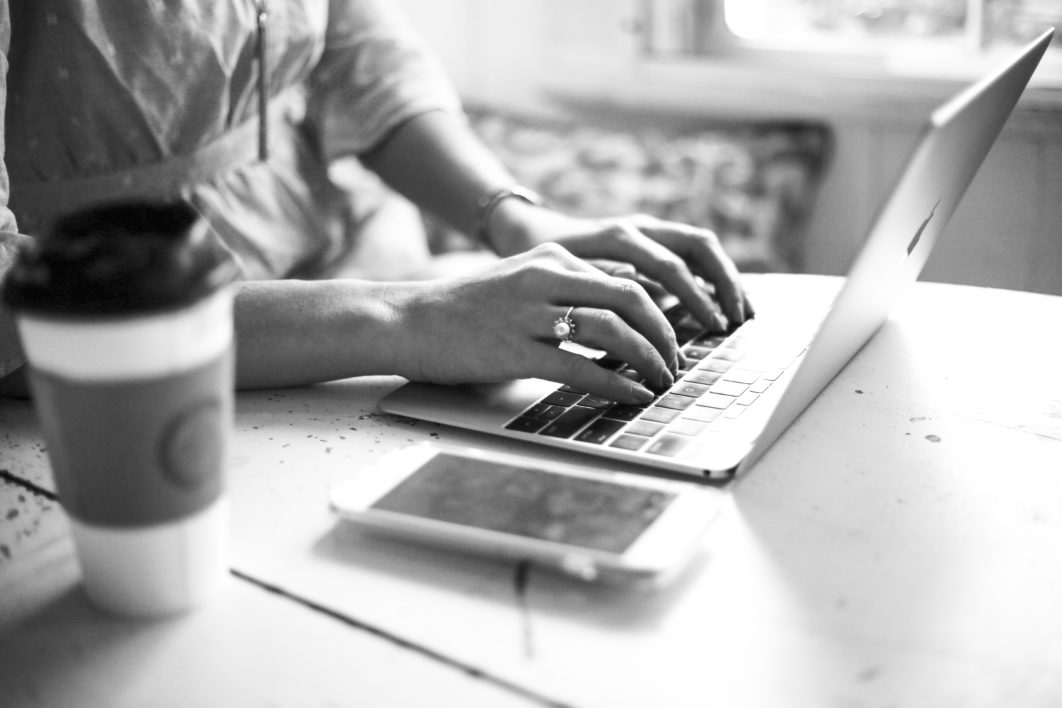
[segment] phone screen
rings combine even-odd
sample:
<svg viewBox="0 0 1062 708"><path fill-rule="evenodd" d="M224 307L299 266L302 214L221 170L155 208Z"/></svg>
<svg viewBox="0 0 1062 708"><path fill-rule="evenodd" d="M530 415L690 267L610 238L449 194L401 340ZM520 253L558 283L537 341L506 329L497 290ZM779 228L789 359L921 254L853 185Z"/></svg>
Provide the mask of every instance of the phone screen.
<svg viewBox="0 0 1062 708"><path fill-rule="evenodd" d="M440 453L376 501L372 508L614 553L623 553L662 513L676 496L672 493L553 473L528 467L522 467Z"/></svg>

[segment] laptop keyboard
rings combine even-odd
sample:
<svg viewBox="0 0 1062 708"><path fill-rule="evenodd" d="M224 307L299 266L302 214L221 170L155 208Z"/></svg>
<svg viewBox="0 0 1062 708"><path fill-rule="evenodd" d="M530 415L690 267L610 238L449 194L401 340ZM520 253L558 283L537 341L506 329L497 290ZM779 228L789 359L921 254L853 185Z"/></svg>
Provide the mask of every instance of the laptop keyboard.
<svg viewBox="0 0 1062 708"><path fill-rule="evenodd" d="M564 385L543 397L505 425L508 430L571 440L590 445L603 445L665 457L679 457L706 434L726 429L760 399L803 352L803 348L786 341L783 333L756 319L749 320L728 335L709 335L682 306L675 306L664 313L675 329L678 342L688 362L670 389L644 405L618 404ZM642 381L637 372L618 361L599 359L598 363L634 380Z"/></svg>

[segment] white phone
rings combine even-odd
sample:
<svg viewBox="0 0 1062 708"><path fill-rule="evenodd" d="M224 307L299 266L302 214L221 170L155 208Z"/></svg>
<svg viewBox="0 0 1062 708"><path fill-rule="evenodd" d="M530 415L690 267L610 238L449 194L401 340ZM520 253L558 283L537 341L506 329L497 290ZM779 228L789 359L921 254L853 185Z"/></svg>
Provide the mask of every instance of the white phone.
<svg viewBox="0 0 1062 708"><path fill-rule="evenodd" d="M599 579L660 585L678 573L698 547L698 541L721 508L723 491L691 483L617 472L594 472L573 466L478 450L448 448L423 442L388 454L375 465L333 489L330 504L342 517L377 530L441 544L549 565L587 580Z"/></svg>

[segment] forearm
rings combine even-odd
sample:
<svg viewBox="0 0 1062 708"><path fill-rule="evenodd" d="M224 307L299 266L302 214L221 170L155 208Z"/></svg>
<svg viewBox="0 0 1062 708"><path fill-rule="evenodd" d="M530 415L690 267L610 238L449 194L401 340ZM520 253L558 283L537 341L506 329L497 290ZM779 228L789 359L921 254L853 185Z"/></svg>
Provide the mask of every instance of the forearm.
<svg viewBox="0 0 1062 708"><path fill-rule="evenodd" d="M369 374L402 373L405 369L402 341L403 328L399 323L402 306L415 286L392 285L346 280L326 281L263 281L238 284L235 303L236 375L237 387L243 389L302 385Z"/></svg>
<svg viewBox="0 0 1062 708"><path fill-rule="evenodd" d="M361 157L364 163L377 173L391 186L415 203L464 233L474 235L476 212L479 201L500 187L511 185L515 180L495 156L486 148L461 119L450 113L435 111L422 114L402 124L379 145Z"/></svg>
<svg viewBox="0 0 1062 708"><path fill-rule="evenodd" d="M405 326L399 321L420 284L384 284L346 280L320 281L291 281L248 281L237 284L234 315L237 388L248 389L304 385L362 375L408 373L414 364L402 355L412 349L403 343ZM0 379L0 396L27 396L29 392L23 367Z"/></svg>

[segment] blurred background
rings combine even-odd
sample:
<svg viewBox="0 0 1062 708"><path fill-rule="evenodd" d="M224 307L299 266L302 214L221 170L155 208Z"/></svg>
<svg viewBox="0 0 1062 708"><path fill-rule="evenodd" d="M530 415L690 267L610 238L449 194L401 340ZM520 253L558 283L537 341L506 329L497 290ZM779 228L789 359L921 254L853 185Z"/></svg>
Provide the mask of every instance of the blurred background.
<svg viewBox="0 0 1062 708"><path fill-rule="evenodd" d="M476 128L523 179L566 208L588 214L629 208L704 223L718 230L746 269L843 274L930 111L968 81L999 65L1014 48L1053 25L1062 30L1062 0L396 0L398 5L438 53L468 104ZM922 279L1062 294L1062 40L1057 39L927 267Z"/></svg>

